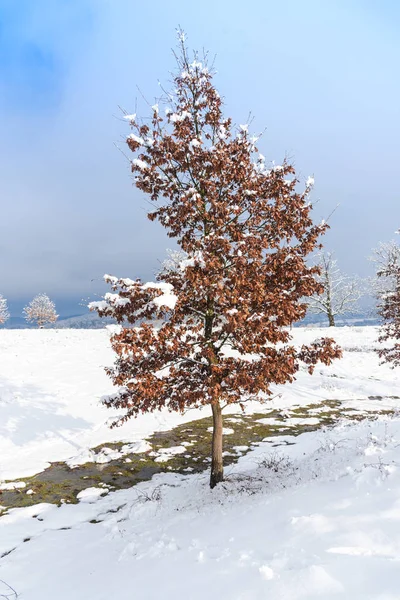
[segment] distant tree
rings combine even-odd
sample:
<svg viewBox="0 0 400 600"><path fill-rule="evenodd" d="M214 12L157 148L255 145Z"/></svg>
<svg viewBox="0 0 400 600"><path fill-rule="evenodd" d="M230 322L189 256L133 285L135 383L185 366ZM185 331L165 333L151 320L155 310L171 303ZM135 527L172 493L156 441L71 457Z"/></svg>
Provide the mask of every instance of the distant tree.
<svg viewBox="0 0 400 600"><path fill-rule="evenodd" d="M373 250L373 254L368 258L375 265L375 276L370 279L370 285L372 289L372 293L379 303L382 294L386 294L387 291L393 291L394 281L393 276L388 270L388 266L396 263L400 258L400 245L394 240L391 241L379 243L378 247Z"/></svg>
<svg viewBox="0 0 400 600"><path fill-rule="evenodd" d="M364 293L361 279L357 277L351 277L341 272L332 253L324 253L320 252L317 256L315 263L321 272L316 278L323 287L323 292L320 294L316 294L307 299L308 311L314 314L322 314L326 316L328 320L329 326L335 326L335 318L340 315L351 314L359 310L358 300L362 297Z"/></svg>
<svg viewBox="0 0 400 600"><path fill-rule="evenodd" d="M180 271L185 260L188 259L188 254L181 250L175 250L167 249L167 253L168 257L162 262L162 266L161 270L166 270L169 272Z"/></svg>
<svg viewBox="0 0 400 600"><path fill-rule="evenodd" d="M55 305L46 294L38 294L23 310L24 316L27 322L32 322L37 324L39 328L43 328L45 324L53 323L57 320L58 316L55 309Z"/></svg>
<svg viewBox="0 0 400 600"><path fill-rule="evenodd" d="M381 243L379 247L375 250L375 259L378 267L377 272L378 283L375 287L375 291L378 299L377 311L383 321L378 340L380 343L389 342L393 343L389 346L380 347L377 351L379 356L386 362L391 363L393 367L400 366L400 247L395 241L387 243Z"/></svg>
<svg viewBox="0 0 400 600"><path fill-rule="evenodd" d="M161 116L158 105L154 105L150 122L140 123L134 115L126 115L133 131L127 138L128 147L137 156L131 161L136 186L158 205L148 216L152 221L157 220L176 241L183 254L163 267L155 283L105 276L114 293L106 294L103 301L91 303L90 308L103 316L114 316L119 323L139 323L135 328L122 327L110 340L117 356L114 367L106 370L120 390L105 400L106 406L123 409L125 414L114 425L139 414L164 408L175 411L210 405L213 417L210 487L223 480L222 409L229 404L242 404L249 398L262 401L272 394L271 386L293 381L302 361L311 372L318 361L328 364L342 353L331 338L320 339L298 348L291 344L290 324L303 318L307 309L303 299L323 290L316 278L317 269L306 265L305 258L317 247L319 236L326 231L326 224L313 225L308 197L313 181L309 178L304 191L298 193L294 167L285 161L282 166L266 167L265 160L256 147L257 138L249 136L247 124L235 130L230 119L222 116L222 101L212 82L212 74L205 63L200 62L197 55L190 61L182 37L177 74L174 78L174 93L168 97L165 117ZM153 322L165 318L157 328Z"/></svg>
<svg viewBox="0 0 400 600"><path fill-rule="evenodd" d="M7 301L0 293L0 324L3 324L8 320L10 316L7 305Z"/></svg>

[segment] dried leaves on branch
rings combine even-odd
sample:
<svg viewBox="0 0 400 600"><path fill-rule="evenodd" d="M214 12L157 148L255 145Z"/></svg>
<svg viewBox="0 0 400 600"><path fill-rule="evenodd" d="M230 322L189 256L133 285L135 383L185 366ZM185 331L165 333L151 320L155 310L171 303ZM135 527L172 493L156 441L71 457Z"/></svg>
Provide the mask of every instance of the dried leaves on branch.
<svg viewBox="0 0 400 600"><path fill-rule="evenodd" d="M136 187L150 197L155 207L147 216L160 222L182 250L181 260L173 260L161 270L155 283L105 276L113 291L89 306L103 316L114 316L119 323L139 323L137 328L123 328L111 338L117 357L115 366L108 371L119 391L106 400L106 405L122 409L121 422L139 413L164 408L177 411L212 404L214 419L213 459L211 485L222 479L222 428L221 405L240 403L245 398L266 399L271 393L271 384L291 382L303 361L311 373L317 362L329 363L341 353L331 338L323 339L299 349L291 344L288 326L304 317L306 310L305 298L323 290L316 278L319 268L307 266L306 257L317 247L327 225L313 223L308 195L313 184L310 177L303 191L297 191L298 182L292 164L268 167L257 147L257 138L250 135L246 124L234 127L231 120L223 115L223 103L213 84L213 74L197 55L190 61L182 36L174 93L168 96L165 112L154 104L150 122L143 123L133 115L126 115L132 130L126 141L134 156L132 164Z"/></svg>

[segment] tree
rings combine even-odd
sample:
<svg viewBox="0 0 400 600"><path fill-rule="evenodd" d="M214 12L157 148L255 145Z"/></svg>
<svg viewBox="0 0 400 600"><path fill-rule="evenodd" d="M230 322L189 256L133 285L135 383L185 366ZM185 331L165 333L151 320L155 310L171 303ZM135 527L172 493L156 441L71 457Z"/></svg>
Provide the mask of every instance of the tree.
<svg viewBox="0 0 400 600"><path fill-rule="evenodd" d="M389 242L381 242L377 248L373 249L373 254L368 259L375 264L375 277L370 278L370 283L374 297L379 301L382 295L389 291L393 291L394 281L391 271L391 265L393 265L400 260L400 247L394 239Z"/></svg>
<svg viewBox="0 0 400 600"><path fill-rule="evenodd" d="M7 305L7 301L0 293L0 325L5 323L8 320L10 316Z"/></svg>
<svg viewBox="0 0 400 600"><path fill-rule="evenodd" d="M53 323L57 320L58 316L55 309L55 305L46 294L40 294L33 298L33 299L23 310L24 315L27 322L33 322L37 324L39 328L43 328L45 324Z"/></svg>
<svg viewBox="0 0 400 600"><path fill-rule="evenodd" d="M342 353L331 338L326 338L298 348L291 344L289 325L305 316L306 306L301 299L323 290L315 278L318 268L306 266L305 257L318 246L318 238L327 229L325 224L313 225L308 197L312 184L310 177L303 192L297 192L293 166L285 161L282 166L268 166L256 147L257 138L250 136L247 125L241 125L236 132L231 120L222 115L222 101L212 82L212 73L196 54L191 63L182 36L174 81L175 92L168 96L165 117L161 116L158 104L153 106L150 124L141 122L133 115L126 115L133 131L127 138L127 144L135 156L131 163L136 187L149 196L157 207L147 215L151 221L158 220L183 253L181 261L164 266L153 283L105 276L114 293L106 293L104 300L88 305L102 316L114 316L123 327L110 340L117 357L113 368L106 370L120 390L105 400L106 406L123 409L124 413L115 425L141 413L166 408L174 412L210 404L213 420L210 487L223 480L222 439L222 409L229 404L242 404L248 398L264 400L272 394L271 385L293 381L302 361L312 371L318 361L328 364ZM124 327L125 322L138 324L135 328Z"/></svg>
<svg viewBox="0 0 400 600"><path fill-rule="evenodd" d="M364 293L361 281L359 278L346 275L340 271L332 253L321 253L317 254L316 264L320 270L320 274L316 278L323 287L323 294L316 294L307 299L307 303L309 312L316 314L324 314L328 318L329 326L335 326L335 317L341 315L354 313L358 308L358 300L362 297Z"/></svg>
<svg viewBox="0 0 400 600"><path fill-rule="evenodd" d="M375 259L378 265L377 276L379 284L375 287L378 300L377 311L383 320L383 324L380 330L378 341L382 343L389 341L393 343L389 346L382 347L377 350L379 357L385 362L391 363L393 367L400 366L400 247L395 241L387 243L382 243L375 251Z"/></svg>
<svg viewBox="0 0 400 600"><path fill-rule="evenodd" d="M174 271L180 271L184 262L188 257L187 253L181 250L177 250L167 249L167 257L162 263L162 270L166 270L171 272Z"/></svg>

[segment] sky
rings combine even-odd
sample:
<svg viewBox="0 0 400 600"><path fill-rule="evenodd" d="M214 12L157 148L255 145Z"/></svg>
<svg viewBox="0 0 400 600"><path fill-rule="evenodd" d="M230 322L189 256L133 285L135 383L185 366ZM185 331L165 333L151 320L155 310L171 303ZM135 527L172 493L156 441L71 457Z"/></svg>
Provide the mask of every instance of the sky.
<svg viewBox="0 0 400 600"><path fill-rule="evenodd" d="M314 175L315 220L329 217L331 228L323 241L327 249L334 252L343 271L364 276L372 273L368 257L380 241L389 241L400 226L400 208L397 175L400 128L400 35L400 8L395 0L332 0L328 3L317 0L240 0L202 0L201 4L178 0L143 2L133 0L0 0L0 292L9 300L14 317L34 294L45 292L55 299L61 314L80 314L86 301L102 293L101 277L105 272L124 277L151 279L172 243L158 224L147 221L148 202L133 186L123 140L128 131L119 108L148 115L147 103L160 96L159 82L166 86L175 65L172 49L176 44L176 27L185 29L190 49L206 48L215 59L215 83L225 101L225 110L238 124L246 121L251 111L255 133L266 129L258 150L279 164L286 155L292 160L301 180Z"/></svg>

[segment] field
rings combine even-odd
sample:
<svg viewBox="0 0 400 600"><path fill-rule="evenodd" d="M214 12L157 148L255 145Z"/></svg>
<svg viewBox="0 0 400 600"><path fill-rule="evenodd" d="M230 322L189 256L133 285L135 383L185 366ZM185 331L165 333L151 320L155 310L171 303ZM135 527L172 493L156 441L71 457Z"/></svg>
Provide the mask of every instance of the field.
<svg viewBox="0 0 400 600"><path fill-rule="evenodd" d="M263 404L247 402L245 413L232 409L225 416L226 481L210 493L207 484L210 416L208 409L188 411L184 416L165 412L142 416L112 431L108 426L116 415L100 405L101 396L113 390L103 368L113 362L108 330L1 330L0 343L0 596L30 600L53 598L60 600L146 599L176 599L225 598L231 600L340 598L394 600L400 597L400 477L398 467L400 457L399 372L380 365L375 352L377 332L375 327L335 328L334 336L344 350L344 358L330 367L319 366L312 377L302 370L293 384L274 388L273 399ZM329 329L293 329L295 342L299 344L333 332Z"/></svg>

